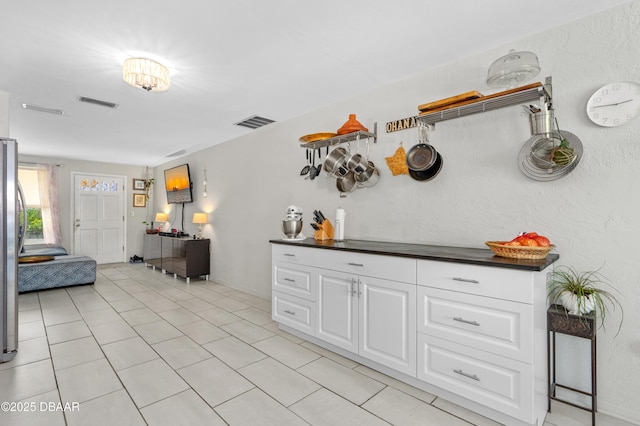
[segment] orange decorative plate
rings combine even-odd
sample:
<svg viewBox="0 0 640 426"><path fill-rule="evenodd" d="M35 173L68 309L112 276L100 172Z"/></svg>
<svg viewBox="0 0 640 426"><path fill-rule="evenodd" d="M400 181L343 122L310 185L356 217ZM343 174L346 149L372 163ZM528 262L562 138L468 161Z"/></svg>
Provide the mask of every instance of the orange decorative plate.
<svg viewBox="0 0 640 426"><path fill-rule="evenodd" d="M326 132L322 133L318 133L305 135L299 138L299 141L304 143L308 143L329 139L334 137L338 135L335 133Z"/></svg>
<svg viewBox="0 0 640 426"><path fill-rule="evenodd" d="M54 256L35 255L33 256L27 256L19 257L19 263L36 263L50 261L54 259Z"/></svg>

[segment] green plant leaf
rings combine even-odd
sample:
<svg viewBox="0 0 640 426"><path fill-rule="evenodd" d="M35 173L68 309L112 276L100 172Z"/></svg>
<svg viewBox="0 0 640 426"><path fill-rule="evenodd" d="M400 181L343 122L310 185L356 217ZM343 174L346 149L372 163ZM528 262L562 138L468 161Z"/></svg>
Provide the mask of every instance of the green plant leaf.
<svg viewBox="0 0 640 426"><path fill-rule="evenodd" d="M605 286L613 287L607 283L605 278L598 270L592 271L579 272L575 268L567 266L557 266L550 275L547 284L547 291L548 299L551 304L561 304L560 299L562 293L566 291L574 294L577 296L579 311L586 303L584 298L588 298L594 304L594 314L598 323L598 328L604 328L604 323L607 315L619 308L621 313L621 317L616 336L619 334L624 318L624 314L622 306L614 294L602 288Z"/></svg>

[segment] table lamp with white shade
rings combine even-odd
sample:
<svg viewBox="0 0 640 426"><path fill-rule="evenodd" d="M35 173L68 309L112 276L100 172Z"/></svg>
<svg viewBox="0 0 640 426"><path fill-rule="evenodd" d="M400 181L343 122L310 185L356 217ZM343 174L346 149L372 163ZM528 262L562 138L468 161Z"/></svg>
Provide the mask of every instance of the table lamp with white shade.
<svg viewBox="0 0 640 426"><path fill-rule="evenodd" d="M155 222L158 222L163 224L158 227L158 231L161 231L161 228L163 228L165 223L168 221L168 214L166 213L158 212L160 213L156 213L155 220Z"/></svg>
<svg viewBox="0 0 640 426"><path fill-rule="evenodd" d="M198 239L202 239L202 228L203 224L207 224L208 223L207 214L205 213L194 213L192 222L199 225L198 228L198 232L196 238Z"/></svg>

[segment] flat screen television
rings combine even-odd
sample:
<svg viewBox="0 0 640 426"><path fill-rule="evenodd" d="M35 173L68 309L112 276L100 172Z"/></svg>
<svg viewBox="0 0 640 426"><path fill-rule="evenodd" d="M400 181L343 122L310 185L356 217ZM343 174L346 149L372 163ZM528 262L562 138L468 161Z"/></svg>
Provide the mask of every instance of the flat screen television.
<svg viewBox="0 0 640 426"><path fill-rule="evenodd" d="M184 164L166 170L164 171L165 179L165 185L168 203L189 203L193 202L192 189L192 183L190 177L189 164Z"/></svg>

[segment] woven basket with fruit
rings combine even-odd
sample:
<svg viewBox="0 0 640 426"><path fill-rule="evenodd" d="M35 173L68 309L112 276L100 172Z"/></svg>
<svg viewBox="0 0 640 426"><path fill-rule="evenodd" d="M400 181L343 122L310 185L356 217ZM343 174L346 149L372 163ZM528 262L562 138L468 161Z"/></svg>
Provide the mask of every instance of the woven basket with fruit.
<svg viewBox="0 0 640 426"><path fill-rule="evenodd" d="M532 231L527 233L522 233L510 241L488 241L485 243L492 251L496 256L519 259L544 259L555 246L551 244L548 238Z"/></svg>

